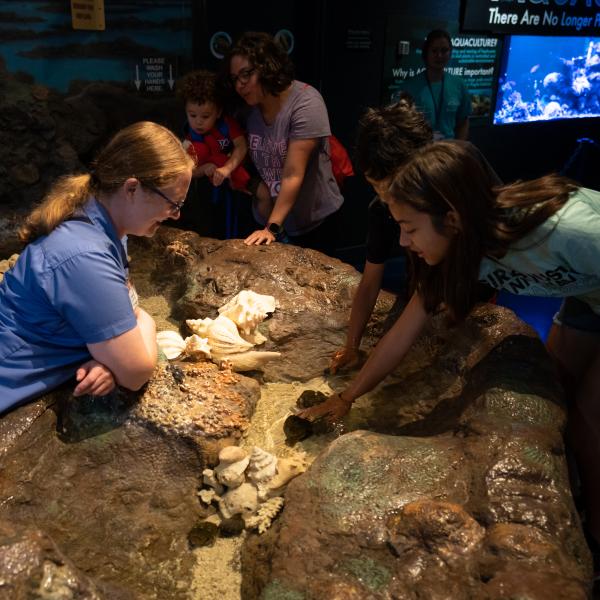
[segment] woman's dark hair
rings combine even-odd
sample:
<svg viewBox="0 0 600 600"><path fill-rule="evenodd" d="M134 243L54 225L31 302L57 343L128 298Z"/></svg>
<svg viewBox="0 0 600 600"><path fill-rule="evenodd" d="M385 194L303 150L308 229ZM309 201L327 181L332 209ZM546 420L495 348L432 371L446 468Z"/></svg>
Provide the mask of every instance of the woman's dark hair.
<svg viewBox="0 0 600 600"><path fill-rule="evenodd" d="M382 180L393 175L398 168L419 148L432 141L433 136L431 127L422 114L415 106L410 96L405 95L396 103L378 108L368 108L359 121L357 134L355 155L357 164L364 174L375 180Z"/></svg>
<svg viewBox="0 0 600 600"><path fill-rule="evenodd" d="M422 55L423 61L427 61L426 60L427 53L432 43L438 39L445 39L449 44L451 49L453 48L451 38L448 32L444 30L440 29L436 29L429 32L426 37L422 47Z"/></svg>
<svg viewBox="0 0 600 600"><path fill-rule="evenodd" d="M260 83L265 92L276 96L288 88L294 78L294 67L285 49L275 41L272 36L264 32L245 32L229 50L225 65L229 69L232 56L238 55L246 57L251 67L257 69Z"/></svg>
<svg viewBox="0 0 600 600"><path fill-rule="evenodd" d="M200 104L207 102L213 102L218 108L222 107L223 102L222 93L217 84L217 77L215 73L207 70L196 70L188 73L179 80L176 85L176 94L184 103L189 102Z"/></svg>
<svg viewBox="0 0 600 600"><path fill-rule="evenodd" d="M470 147L452 142L439 142L425 146L415 152L411 160L400 169L390 189L391 201L408 204L417 211L430 214L435 230L452 238L445 260L438 264L431 266L411 256L413 277L412 288L422 297L426 310L433 312L444 302L455 320L464 319L476 301L480 263L485 254L500 258L517 242L544 222L563 206L578 185L563 177L551 175L527 182L520 182L495 188L491 174ZM450 231L447 227L445 218L449 211L455 211L459 218L459 229Z"/></svg>

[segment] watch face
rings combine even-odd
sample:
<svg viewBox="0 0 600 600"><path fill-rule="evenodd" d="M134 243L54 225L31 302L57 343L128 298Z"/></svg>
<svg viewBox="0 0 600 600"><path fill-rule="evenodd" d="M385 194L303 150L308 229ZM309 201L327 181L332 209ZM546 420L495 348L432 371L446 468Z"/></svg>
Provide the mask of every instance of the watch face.
<svg viewBox="0 0 600 600"><path fill-rule="evenodd" d="M268 225L268 227L269 231L275 235L277 235L282 232L283 228L282 226L275 223L272 223Z"/></svg>

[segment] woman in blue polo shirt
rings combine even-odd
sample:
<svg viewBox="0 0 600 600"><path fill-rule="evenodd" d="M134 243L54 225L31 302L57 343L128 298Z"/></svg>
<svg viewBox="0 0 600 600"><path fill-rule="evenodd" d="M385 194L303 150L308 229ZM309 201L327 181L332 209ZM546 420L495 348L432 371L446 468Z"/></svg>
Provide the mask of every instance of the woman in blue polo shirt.
<svg viewBox="0 0 600 600"><path fill-rule="evenodd" d="M139 389L149 378L156 364L155 324L152 318L138 306L134 289L129 283L125 235L152 236L163 220L178 217L190 183L193 163L171 131L155 123L141 122L121 130L98 155L91 174L67 176L58 181L49 192L41 205L33 211L20 231L21 240L29 243L11 270L7 272L0 286L0 413L41 395L74 377L77 383L73 395L108 393L118 384L130 389Z"/></svg>

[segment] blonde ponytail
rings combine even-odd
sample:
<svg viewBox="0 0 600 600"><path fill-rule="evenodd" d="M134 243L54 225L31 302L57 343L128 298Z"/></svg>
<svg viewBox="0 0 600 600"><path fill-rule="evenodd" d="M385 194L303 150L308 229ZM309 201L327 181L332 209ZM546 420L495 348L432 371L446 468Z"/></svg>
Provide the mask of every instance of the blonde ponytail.
<svg viewBox="0 0 600 600"><path fill-rule="evenodd" d="M80 174L78 175L64 176L55 183L47 194L43 202L32 211L18 232L19 238L23 243L29 243L41 236L48 234L64 221L72 217L76 210L85 204L90 194L92 187L91 181L92 177L88 174Z"/></svg>

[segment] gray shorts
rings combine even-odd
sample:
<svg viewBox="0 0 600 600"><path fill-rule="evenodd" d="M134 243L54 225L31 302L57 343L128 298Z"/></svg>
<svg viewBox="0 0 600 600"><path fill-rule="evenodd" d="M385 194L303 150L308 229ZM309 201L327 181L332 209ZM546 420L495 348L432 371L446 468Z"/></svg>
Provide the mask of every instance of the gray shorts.
<svg viewBox="0 0 600 600"><path fill-rule="evenodd" d="M600 316L593 311L588 304L576 298L570 297L564 300L559 311L554 317L553 322L558 325L563 325L583 332L600 334Z"/></svg>

